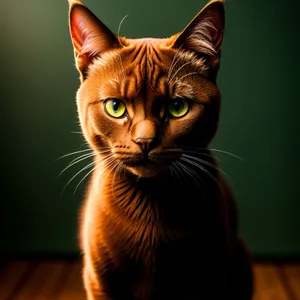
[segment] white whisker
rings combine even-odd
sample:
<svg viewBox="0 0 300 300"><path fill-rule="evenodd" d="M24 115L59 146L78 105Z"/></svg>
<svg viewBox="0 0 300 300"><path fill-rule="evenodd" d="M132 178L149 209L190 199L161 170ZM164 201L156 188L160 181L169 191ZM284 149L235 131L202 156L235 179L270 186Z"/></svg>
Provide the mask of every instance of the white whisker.
<svg viewBox="0 0 300 300"><path fill-rule="evenodd" d="M69 163L67 167L66 167L59 173L58 177L59 177L67 170L71 167L82 161L86 159L94 156L96 154L94 153L90 153L88 154L82 155L82 158L79 157L75 159L71 162ZM109 150L105 150L107 151L104 151L96 153L97 154L101 154L106 153L111 151Z"/></svg>
<svg viewBox="0 0 300 300"><path fill-rule="evenodd" d="M210 156L219 159L221 161L220 159L216 157L212 154L203 153L202 151L214 151L219 152L223 154L226 154L230 156L238 159L242 161L245 161L245 159L244 159L239 156L228 151L223 150L219 149L200 148L190 148L186 147L188 148L184 148L182 149L186 152L194 153L198 153L202 155Z"/></svg>
<svg viewBox="0 0 300 300"><path fill-rule="evenodd" d="M187 166L182 163L178 161L177 162L187 173L196 183L198 186L202 194L203 198L207 204L207 201L206 196L202 188L204 184L204 183L200 176L193 170ZM196 178L198 178L202 184L202 185L200 184Z"/></svg>
<svg viewBox="0 0 300 300"><path fill-rule="evenodd" d="M113 189L114 183L115 177L116 177L118 172L122 169L123 165L120 161L114 173L114 175L112 181L112 194L115 199L114 194L114 187Z"/></svg>
<svg viewBox="0 0 300 300"><path fill-rule="evenodd" d="M129 15L130 14L128 14L124 16L120 22L120 23L118 27L118 34L117 36L119 41L122 46L123 46L120 39L119 38L121 27L124 21ZM124 68L121 55L119 53L119 61L121 66L121 70L123 78L126 79Z"/></svg>
<svg viewBox="0 0 300 300"><path fill-rule="evenodd" d="M76 161L79 161L80 159L85 157L86 158L93 157L94 155L94 153L87 153L82 155L81 155L78 157L77 157L70 162L69 162L68 166L69 166L76 163Z"/></svg>
<svg viewBox="0 0 300 300"><path fill-rule="evenodd" d="M181 45L178 50L174 56L173 60L172 60L170 68L168 74L168 82L170 82L170 77L172 74L174 68L178 61L179 61L180 57L181 49L183 46L184 45Z"/></svg>
<svg viewBox="0 0 300 300"><path fill-rule="evenodd" d="M175 73L173 75L171 79L169 80L170 82L173 81L173 80L175 77L180 71L181 70L187 65L191 63L192 62L187 62L182 65L181 66L181 67L177 69Z"/></svg>
<svg viewBox="0 0 300 300"><path fill-rule="evenodd" d="M205 168L199 164L187 158L183 157L180 158L180 159L188 163L197 167L209 176L216 184L219 188L220 191L225 198L226 198L222 188L220 185L220 184L216 177L215 177Z"/></svg>
<svg viewBox="0 0 300 300"><path fill-rule="evenodd" d="M182 156L188 158L193 159L199 162L200 163L201 163L210 167L218 171L224 175L225 176L229 178L230 178L230 176L222 170L222 169L211 163L197 157L185 154L182 154Z"/></svg>
<svg viewBox="0 0 300 300"><path fill-rule="evenodd" d="M93 150L89 148L90 149L86 149L73 152L66 154L56 159L55 159L54 163L55 162L65 157L66 157L80 153L89 151L92 152Z"/></svg>
<svg viewBox="0 0 300 300"><path fill-rule="evenodd" d="M219 152L225 154L226 154L233 157L243 161L244 161L246 160L242 158L237 155L234 154L227 151L222 150L218 149L209 149L207 150Z"/></svg>
<svg viewBox="0 0 300 300"><path fill-rule="evenodd" d="M101 162L98 166L95 167L86 174L85 175L79 182L76 187L73 193L74 195L76 191L80 185L91 173L97 169L97 168L103 166L100 164L107 165L105 164L112 162L110 161L114 160L114 158L111 154L111 156L102 161ZM96 162L100 160L102 159L97 160Z"/></svg>
<svg viewBox="0 0 300 300"><path fill-rule="evenodd" d="M95 162L93 162L84 167L75 174L67 183L63 189L61 193L61 196L65 190L70 183L71 183L74 178L75 178L81 173L85 170L94 165ZM96 161L102 160L100 159Z"/></svg>
<svg viewBox="0 0 300 300"><path fill-rule="evenodd" d="M118 37L120 36L120 32L122 25L125 20L129 15L130 14L128 14L124 16L120 22L118 28L118 35L117 33Z"/></svg>
<svg viewBox="0 0 300 300"><path fill-rule="evenodd" d="M181 80L188 76L195 75L199 75L199 73L197 72L192 72L184 75L180 78L175 81L183 81Z"/></svg>
<svg viewBox="0 0 300 300"><path fill-rule="evenodd" d="M117 167L118 165L115 160L113 160L109 162L102 171L103 172L99 172L98 176L95 179L92 185L91 190L93 190L95 185L99 178L107 169L108 168L112 166L114 164L116 164ZM105 182L111 172L113 171L114 167L108 172L108 173L106 177L104 179L102 183L103 186Z"/></svg>
<svg viewBox="0 0 300 300"><path fill-rule="evenodd" d="M177 170L178 172L178 178L181 183L181 179L180 175L182 176L185 181L186 181L186 179L183 172L182 172L181 168L177 165L177 161L174 161L173 164L174 170Z"/></svg>
<svg viewBox="0 0 300 300"><path fill-rule="evenodd" d="M216 157L212 154L204 153L202 152L203 150L204 149L200 150L186 150L190 148L183 148L183 152L191 154L195 154L194 153L199 155L208 157L219 160L219 161L223 161L217 157ZM190 149L194 149L196 148L192 148Z"/></svg>

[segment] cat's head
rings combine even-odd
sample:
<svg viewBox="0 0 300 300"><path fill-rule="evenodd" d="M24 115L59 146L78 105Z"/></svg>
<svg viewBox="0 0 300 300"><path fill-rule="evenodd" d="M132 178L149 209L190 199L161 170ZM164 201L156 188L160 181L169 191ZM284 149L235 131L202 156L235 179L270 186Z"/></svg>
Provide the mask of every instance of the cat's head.
<svg viewBox="0 0 300 300"><path fill-rule="evenodd" d="M220 59L220 53L224 27L224 8L222 0L212 1L205 6L183 31L168 38L162 39L147 38L143 39L133 39L117 36L112 32L83 4L77 0L70 0L70 30L74 49L76 65L80 74L81 84L77 94L78 112L82 130L87 141L97 154L109 150L110 160L115 162L115 166L120 164L132 173L142 177L153 177L174 161L178 159L184 151L205 149L215 134L219 117L220 95L216 82Z"/></svg>

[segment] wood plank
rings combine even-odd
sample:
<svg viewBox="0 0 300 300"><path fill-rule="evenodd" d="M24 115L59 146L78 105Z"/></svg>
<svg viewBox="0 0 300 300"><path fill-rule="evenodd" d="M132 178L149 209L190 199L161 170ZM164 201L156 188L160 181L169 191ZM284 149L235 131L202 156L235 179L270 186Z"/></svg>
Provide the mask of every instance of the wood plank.
<svg viewBox="0 0 300 300"><path fill-rule="evenodd" d="M287 283L291 291L292 297L295 298L290 300L299 299L300 299L300 264L292 265L288 264L290 265L283 265L281 268L283 273L284 273L286 280Z"/></svg>
<svg viewBox="0 0 300 300"><path fill-rule="evenodd" d="M62 275L64 274L65 266L65 262L41 262L36 268L33 274L29 277L27 282L18 292L13 299L14 300L52 300L56 299L57 294L65 283L62 279Z"/></svg>
<svg viewBox="0 0 300 300"><path fill-rule="evenodd" d="M10 262L1 269L0 276L0 300L6 300L11 299L11 298L15 291L17 289L21 286L33 269L34 267L34 263L19 261L21 262Z"/></svg>
<svg viewBox="0 0 300 300"><path fill-rule="evenodd" d="M86 300L81 273L82 271L82 266L81 262L43 262L39 263L23 262L10 262L4 268L0 270L0 300ZM300 299L300 264L294 265L283 265L279 267L269 263L258 263L254 264L255 286L256 286L254 300L293 300Z"/></svg>
<svg viewBox="0 0 300 300"><path fill-rule="evenodd" d="M74 262L71 269L71 273L68 279L66 284L63 289L59 294L56 299L57 300L84 300L86 299L85 294L84 287L83 289L82 270L82 264L79 262Z"/></svg>
<svg viewBox="0 0 300 300"><path fill-rule="evenodd" d="M278 267L269 263L265 264L260 263L254 265L255 287L255 291L254 300L291 300L286 293L285 289L280 279Z"/></svg>

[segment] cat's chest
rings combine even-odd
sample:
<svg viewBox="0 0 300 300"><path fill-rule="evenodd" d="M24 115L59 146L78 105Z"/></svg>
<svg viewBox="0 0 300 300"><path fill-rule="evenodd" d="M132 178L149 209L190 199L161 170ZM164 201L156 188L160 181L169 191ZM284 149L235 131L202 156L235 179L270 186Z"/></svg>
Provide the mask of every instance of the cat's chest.
<svg viewBox="0 0 300 300"><path fill-rule="evenodd" d="M138 189L140 187L132 186L122 193L118 194L110 193L102 196L106 198L104 201L109 208L107 213L104 218L107 224L110 223L112 227L118 228L119 232L123 232L130 239L140 239L145 244L149 243L154 244L158 241L162 240L166 241L172 239L174 235L181 236L185 231L190 232L192 227L194 229L202 223L206 217L208 196L212 204L216 200L210 195L204 196L201 190L192 188L173 185L174 186L151 186L146 189Z"/></svg>
<svg viewBox="0 0 300 300"><path fill-rule="evenodd" d="M209 245L208 238L213 235L214 230L211 225L213 217L210 212L214 211L210 205L216 201L215 195L211 193L203 197L201 189L195 189L191 186L185 185L168 185L140 187L136 186L115 186L115 194L111 188L99 193L92 201L96 201L99 205L91 205L95 226L87 226L92 236L102 237L95 241L99 250L95 250L96 257L105 257L109 260L98 267L111 265L118 275L131 286L131 291L135 294L134 299L158 299L149 297L154 290L165 291L167 277L170 285L166 290L173 290L176 285L181 286L184 279L188 285L195 278L189 273L192 265L195 269L203 269L206 261L209 261ZM109 255L101 255L100 248ZM182 274L186 274L182 280Z"/></svg>
<svg viewBox="0 0 300 300"><path fill-rule="evenodd" d="M171 195L171 198L166 199L168 193L161 193L158 197L149 199L141 197L136 199L136 208L124 205L115 207L107 214L103 214L101 217L103 221L102 235L116 265L125 270L132 269L136 275L136 280L145 280L145 282L152 282L149 278L145 279L144 274L148 272L153 273L158 272L170 276L169 272L173 273L178 271L178 267L183 273L193 251L196 254L199 244L199 237L205 240L207 231L204 225L205 221L203 213L195 206L191 213L184 207L188 201L183 194ZM177 261L177 267L173 271L174 265L173 261ZM161 201L165 204L160 206ZM188 195L191 197L196 195ZM143 282L138 285L143 285Z"/></svg>
<svg viewBox="0 0 300 300"><path fill-rule="evenodd" d="M216 194L211 192L205 194L201 188L190 183L171 183L162 181L158 184L141 183L137 184L115 184L115 192L111 189L103 190L102 195L100 197L103 204L99 218L103 224L102 230L107 232L106 238L114 241L114 243L126 245L131 253L134 248L133 254L139 249L150 249L157 245L164 243L169 243L186 239L193 232L199 232L207 220L209 211L216 202Z"/></svg>
<svg viewBox="0 0 300 300"><path fill-rule="evenodd" d="M207 221L213 219L209 212L213 211L212 207L216 201L216 194L211 192L206 194L199 186L195 186L192 182L170 182L162 180L158 183L150 183L146 181L133 182L115 181L113 187L109 183L95 194L90 197L89 201L95 203L90 205L89 222L95 224L95 226L87 226L87 231L93 231L92 236L101 236L110 251L118 253L124 253L134 260L141 258L147 263L152 261L167 251L164 245L171 245L178 249L177 245L181 243L185 243L189 240L194 240L196 236L204 236L207 229Z"/></svg>
<svg viewBox="0 0 300 300"><path fill-rule="evenodd" d="M133 259L129 254L119 256L118 261L112 272L117 272L129 288L128 292L132 295L131 299L147 299L151 300L156 299L200 299L199 292L197 287L200 281L204 282L205 276L199 275L199 273L195 276L195 270L201 270L205 275L205 261L210 259L206 256L201 254L201 251L196 251L196 248L191 248L191 245L185 245L185 249L177 246L172 249L169 247L153 247L151 251L153 258L149 261L145 261L145 257L141 257L137 259ZM194 294L198 297L192 298ZM188 289L182 287L189 287Z"/></svg>

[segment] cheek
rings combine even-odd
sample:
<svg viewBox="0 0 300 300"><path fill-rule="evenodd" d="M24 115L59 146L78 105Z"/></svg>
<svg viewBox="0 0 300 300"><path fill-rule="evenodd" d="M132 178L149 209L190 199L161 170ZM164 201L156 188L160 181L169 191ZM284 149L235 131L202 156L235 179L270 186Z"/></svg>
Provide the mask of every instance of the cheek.
<svg viewBox="0 0 300 300"><path fill-rule="evenodd" d="M206 116L202 106L198 105L193 108L185 117L176 119L172 119L169 121L169 125L166 132L166 143L185 146L194 146L195 144L199 145L206 142L210 137L210 124L208 121L208 116Z"/></svg>
<svg viewBox="0 0 300 300"><path fill-rule="evenodd" d="M89 116L89 122L91 125L93 129L95 135L99 135L105 137L111 137L113 130L113 124L109 124L111 123L106 116L105 117L102 110L101 112L101 106L100 108L100 104L96 106L91 108Z"/></svg>
<svg viewBox="0 0 300 300"><path fill-rule="evenodd" d="M175 137L177 136L181 136L188 135L196 126L197 128L202 121L202 119L201 110L197 107L190 109L190 111L184 117L180 118L173 118L169 120L169 126L172 133Z"/></svg>
<svg viewBox="0 0 300 300"><path fill-rule="evenodd" d="M90 118L90 124L92 124L94 135L98 135L100 137L104 138L104 139L113 143L125 137L127 132L125 126L126 123L124 119L113 119L107 116L103 110L99 107L94 107L96 108L91 109Z"/></svg>

